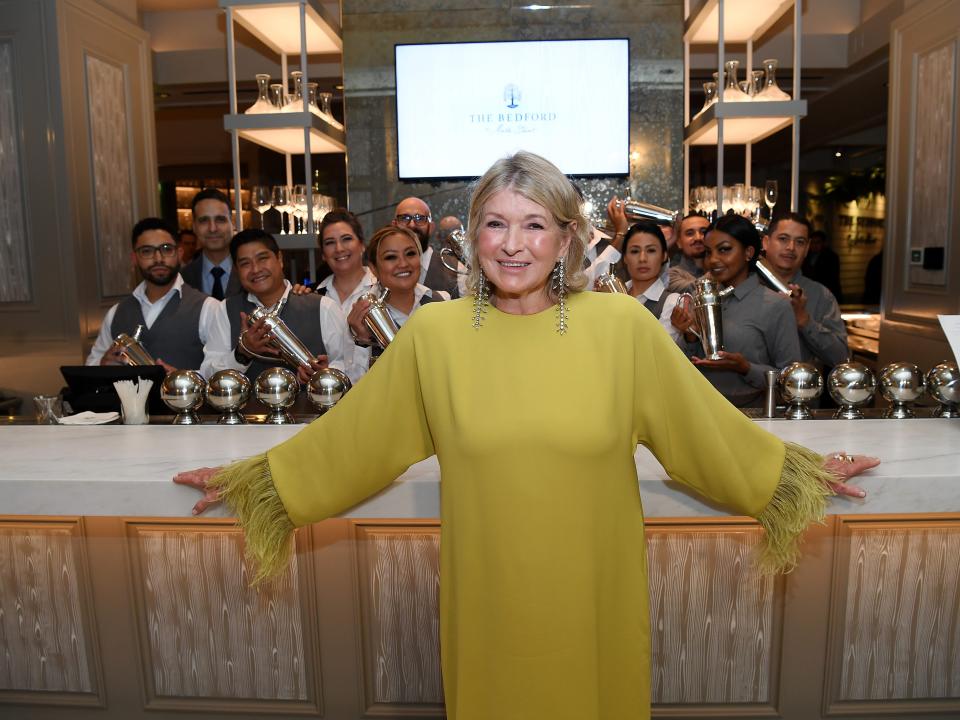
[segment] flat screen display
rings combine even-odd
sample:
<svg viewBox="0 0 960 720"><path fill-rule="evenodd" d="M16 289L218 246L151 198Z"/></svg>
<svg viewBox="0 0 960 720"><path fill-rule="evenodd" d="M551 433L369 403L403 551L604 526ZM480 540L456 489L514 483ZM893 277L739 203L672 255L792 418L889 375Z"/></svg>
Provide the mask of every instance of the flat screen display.
<svg viewBox="0 0 960 720"><path fill-rule="evenodd" d="M629 45L627 39L455 43L395 46L398 138L398 175L402 179L479 177L496 160L522 149L545 156L568 175L626 175L629 170Z"/></svg>

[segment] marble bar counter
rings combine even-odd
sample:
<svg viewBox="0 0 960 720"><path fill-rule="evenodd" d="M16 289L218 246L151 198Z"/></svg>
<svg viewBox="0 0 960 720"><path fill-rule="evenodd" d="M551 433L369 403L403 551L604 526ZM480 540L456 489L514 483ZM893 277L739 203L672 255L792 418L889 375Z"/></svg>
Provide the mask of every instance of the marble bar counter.
<svg viewBox="0 0 960 720"><path fill-rule="evenodd" d="M0 514L89 515L188 517L197 493L170 482L176 472L197 467L221 465L266 449L301 431L305 425L252 425L136 426L113 425L81 427L16 425L0 428ZM869 495L867 500L834 499L831 512L845 513L960 512L960 421L939 419L869 420L827 420L805 421L767 420L754 421L780 437L826 454L838 450L878 456L884 462L861 480ZM416 464L385 491L345 513L344 517L371 518L435 518L439 516L439 469L435 457ZM652 454L642 447L637 450L636 461L645 514L649 517L712 516L726 514L670 480ZM225 516L225 508L210 511L209 517Z"/></svg>
<svg viewBox="0 0 960 720"><path fill-rule="evenodd" d="M170 482L176 471L222 464L267 449L305 426L0 426L0 717L21 720L233 720L237 717L322 717L326 720L440 718L444 711L439 656L439 470L435 457L416 464L381 493L340 516L298 530L287 573L266 585L251 588L242 533L224 507L194 518L189 513L199 493ZM669 479L649 451L638 449L636 463L644 508L649 598L653 717L722 718L956 720L960 709L960 421L940 419L755 421L767 430L825 454L837 450L880 456L882 464L861 478L867 499L833 498L825 524L810 527L803 538L800 563L790 574L775 577L758 572L753 561L764 534L758 523L711 506ZM529 542L531 529L518 517L515 543Z"/></svg>

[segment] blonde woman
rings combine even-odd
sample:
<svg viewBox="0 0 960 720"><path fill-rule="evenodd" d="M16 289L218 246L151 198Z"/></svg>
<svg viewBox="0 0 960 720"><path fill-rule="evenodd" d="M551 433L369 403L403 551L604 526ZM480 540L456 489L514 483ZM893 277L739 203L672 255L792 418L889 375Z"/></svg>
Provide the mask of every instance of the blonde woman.
<svg viewBox="0 0 960 720"><path fill-rule="evenodd" d="M440 590L442 666L447 716L453 720L488 720L502 716L572 720L650 717L650 668L644 528L634 458L637 442L647 445L674 479L737 511L757 517L768 530L763 560L770 566L790 565L796 555L796 534L823 512L830 490L862 496L863 492L842 481L877 462L859 457L850 463L823 457L769 435L719 396L637 301L624 295L582 292L586 224L574 189L559 170L543 158L523 152L499 161L480 180L472 200L468 227L473 297L428 306L408 321L364 380L329 413L273 450L220 470L197 470L175 479L205 491L197 512L222 498L233 505L247 530L247 542L266 574L285 569L293 528L336 515L392 483L409 465L436 453L443 477ZM603 366L610 385L591 383L589 392L569 393L571 376ZM391 438L389 443L367 443L370 436ZM324 468L321 474L301 472L303 467Z"/></svg>

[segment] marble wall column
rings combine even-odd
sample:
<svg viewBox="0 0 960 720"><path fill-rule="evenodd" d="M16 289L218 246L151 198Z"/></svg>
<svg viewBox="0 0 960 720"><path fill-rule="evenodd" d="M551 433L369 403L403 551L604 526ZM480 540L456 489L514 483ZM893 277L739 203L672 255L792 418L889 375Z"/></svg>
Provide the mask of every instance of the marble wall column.
<svg viewBox="0 0 960 720"><path fill-rule="evenodd" d="M612 193L632 192L635 197L667 207L679 207L682 196L682 0L628 0L578 4L543 2L534 9L530 3L512 0L343 0L345 114L347 127L348 191L350 209L359 214L368 233L392 220L395 203L409 195L421 196L429 203L435 219L450 214L466 218L469 193L468 182L404 182L398 181L394 49L397 43L532 40L627 37L630 41L630 178L588 179L580 183L599 211ZM603 104L585 101L583 111L584 142L590 142L591 116L604 112ZM442 113L442 99L424 99L424 108ZM585 93L585 88L570 87L570 93Z"/></svg>

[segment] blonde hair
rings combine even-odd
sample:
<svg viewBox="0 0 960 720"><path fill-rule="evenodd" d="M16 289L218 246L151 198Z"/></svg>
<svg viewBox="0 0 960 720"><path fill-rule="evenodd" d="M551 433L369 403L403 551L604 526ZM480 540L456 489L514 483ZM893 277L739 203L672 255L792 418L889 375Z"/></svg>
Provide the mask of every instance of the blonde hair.
<svg viewBox="0 0 960 720"><path fill-rule="evenodd" d="M467 283L469 291L476 293L480 280L480 269L476 249L485 206L496 193L509 189L546 209L560 228L570 236L570 242L565 258L566 274L565 285L568 291L580 291L586 286L587 280L583 267L584 259L589 239L589 224L582 212L579 194L564 174L554 165L542 157L526 151L520 151L494 163L477 183L471 200L466 237L471 260ZM553 282L548 282L548 292L552 300L557 300Z"/></svg>
<svg viewBox="0 0 960 720"><path fill-rule="evenodd" d="M399 235L404 236L411 240L416 247L419 256L423 254L418 236L411 229L401 226L387 225L377 230L373 235L368 243L367 248L368 259L370 263L376 267L378 264L377 259L377 255L380 245L384 239L392 235Z"/></svg>

